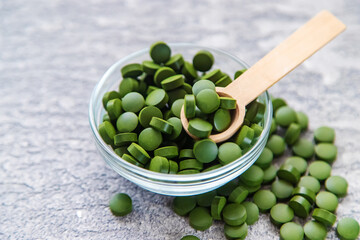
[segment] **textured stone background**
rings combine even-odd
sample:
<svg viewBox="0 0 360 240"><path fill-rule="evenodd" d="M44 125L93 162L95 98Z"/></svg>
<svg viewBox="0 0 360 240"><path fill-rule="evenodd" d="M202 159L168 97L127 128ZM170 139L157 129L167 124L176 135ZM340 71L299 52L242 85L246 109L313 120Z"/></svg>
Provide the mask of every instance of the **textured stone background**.
<svg viewBox="0 0 360 240"><path fill-rule="evenodd" d="M322 9L329 9L348 25L348 30L271 89L273 95L283 97L296 109L306 112L310 117L310 131L324 124L334 127L337 133L338 159L334 165L333 173L346 177L350 184L348 196L342 200L338 208L338 217L351 216L360 221L360 160L359 94L360 86L360 3L356 0L310 0L238 1L134 0L96 0L84 1L62 0L0 1L0 239L179 239L186 234L194 234L203 239L224 239L222 223L215 223L208 231L195 232L188 224L187 219L175 215L169 207L172 198L151 193L140 188L119 176L105 164L97 152L91 136L87 118L88 103L92 89L109 66L117 60L158 40L170 42L190 42L218 48L231 52L252 65L298 27ZM108 199L116 192L127 192L134 200L134 212L123 218L113 218L108 209ZM278 239L278 229L271 225L267 215L262 215L261 220L249 228L248 239ZM333 228L328 235L329 239L336 239Z"/></svg>

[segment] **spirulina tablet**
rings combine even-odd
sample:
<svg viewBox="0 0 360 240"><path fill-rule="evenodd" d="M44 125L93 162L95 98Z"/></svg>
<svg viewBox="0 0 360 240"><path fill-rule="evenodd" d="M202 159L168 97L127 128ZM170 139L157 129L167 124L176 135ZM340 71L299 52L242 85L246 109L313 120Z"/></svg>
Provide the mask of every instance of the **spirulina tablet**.
<svg viewBox="0 0 360 240"><path fill-rule="evenodd" d="M139 90L139 81L133 78L125 78L120 82L119 87L119 92L120 98L124 97L127 94L131 92L135 92Z"/></svg>
<svg viewBox="0 0 360 240"><path fill-rule="evenodd" d="M204 79L202 80L198 80L200 81L195 82L192 88L193 93L195 96L201 91L205 89L210 89L215 91L215 85L212 81Z"/></svg>
<svg viewBox="0 0 360 240"><path fill-rule="evenodd" d="M281 226L280 231L280 239L283 240L302 240L304 237L304 231L301 225L297 223L293 222L288 222Z"/></svg>
<svg viewBox="0 0 360 240"><path fill-rule="evenodd" d="M139 114L139 121L141 125L145 128L149 127L150 126L149 124L153 116L154 117L163 118L163 114L162 114L161 110L156 107L152 106L147 106L142 109Z"/></svg>
<svg viewBox="0 0 360 240"><path fill-rule="evenodd" d="M254 203L257 205L261 212L265 212L270 210L276 203L276 197L271 191L267 190L260 190L254 194L253 199Z"/></svg>
<svg viewBox="0 0 360 240"><path fill-rule="evenodd" d="M182 73L186 78L187 79L189 80L187 81L191 81L198 77L197 71L195 69L191 63L185 61L182 69Z"/></svg>
<svg viewBox="0 0 360 240"><path fill-rule="evenodd" d="M182 55L180 54L176 54L172 56L171 56L170 60L168 60L165 64L165 66L167 66L171 68L176 72L180 72L181 69L184 64L184 60Z"/></svg>
<svg viewBox="0 0 360 240"><path fill-rule="evenodd" d="M167 122L168 122L174 127L172 133L168 136L167 137L168 139L173 140L178 139L181 134L183 129L182 124L180 119L176 117L172 117L167 120Z"/></svg>
<svg viewBox="0 0 360 240"><path fill-rule="evenodd" d="M197 94L195 99L196 101L196 105L202 112L207 114L212 113L218 109L220 105L220 99L218 95L214 90L209 89L205 89L203 90L202 90Z"/></svg>
<svg viewBox="0 0 360 240"><path fill-rule="evenodd" d="M236 144L238 144L242 150L246 150L250 147L252 142L254 138L254 130L248 126L244 125L240 128L240 129L238 133L235 138L235 139Z"/></svg>
<svg viewBox="0 0 360 240"><path fill-rule="evenodd" d="M128 162L134 165L144 168L144 165L138 161L136 160L135 159L135 158L130 155L126 153L125 152L122 156L123 159Z"/></svg>
<svg viewBox="0 0 360 240"><path fill-rule="evenodd" d="M276 177L277 172L277 168L273 165L270 165L269 167L263 170L264 172L263 183L266 184L272 182Z"/></svg>
<svg viewBox="0 0 360 240"><path fill-rule="evenodd" d="M259 209L256 204L255 204L252 202L246 201L241 203L245 208L246 209L247 217L245 222L249 225L251 225L258 221L259 217Z"/></svg>
<svg viewBox="0 0 360 240"><path fill-rule="evenodd" d="M288 127L291 123L296 122L296 112L291 108L287 106L283 106L276 110L275 115L276 123L281 126L284 127Z"/></svg>
<svg viewBox="0 0 360 240"><path fill-rule="evenodd" d="M306 139L299 139L292 147L292 149L293 153L297 156L299 156L305 159L310 159L314 154L314 144L310 141Z"/></svg>
<svg viewBox="0 0 360 240"><path fill-rule="evenodd" d="M333 212L335 211L338 205L338 198L333 193L325 191L320 191L316 196L316 205L320 208Z"/></svg>
<svg viewBox="0 0 360 240"><path fill-rule="evenodd" d="M195 116L196 103L195 102L195 97L194 95L186 94L184 98L184 111L186 118L194 118Z"/></svg>
<svg viewBox="0 0 360 240"><path fill-rule="evenodd" d="M200 118L194 118L189 121L188 130L191 134L199 138L205 138L209 136L213 128L212 124Z"/></svg>
<svg viewBox="0 0 360 240"><path fill-rule="evenodd" d="M166 157L168 159L172 159L178 156L179 155L178 151L178 147L176 146L166 146L154 150L154 154L155 156L159 156Z"/></svg>
<svg viewBox="0 0 360 240"><path fill-rule="evenodd" d="M262 183L264 174L262 169L259 167L255 165L253 165L243 173L239 176L240 180L250 186L256 186L261 184Z"/></svg>
<svg viewBox="0 0 360 240"><path fill-rule="evenodd" d="M219 108L216 112L215 112L213 120L213 124L216 131L220 132L224 131L230 126L231 122L231 115L229 110Z"/></svg>
<svg viewBox="0 0 360 240"><path fill-rule="evenodd" d="M162 173L166 173L166 175L169 171L169 161L164 157L159 156L155 156L155 157L151 159L149 167L149 170L152 171Z"/></svg>
<svg viewBox="0 0 360 240"><path fill-rule="evenodd" d="M294 210L295 215L296 215L302 218L306 218L309 214L311 207L311 205L307 199L301 196L295 195L297 196L292 197L289 202L289 206Z"/></svg>
<svg viewBox="0 0 360 240"><path fill-rule="evenodd" d="M209 228L212 224L213 220L208 209L204 207L197 207L191 211L189 215L189 222L190 226L197 230L203 231Z"/></svg>
<svg viewBox="0 0 360 240"><path fill-rule="evenodd" d="M330 143L320 143L315 146L315 153L316 157L320 160L327 161L325 162L331 163L336 159L337 153L337 148L334 144Z"/></svg>
<svg viewBox="0 0 360 240"><path fill-rule="evenodd" d="M225 223L231 226L237 226L241 225L245 222L247 215L246 210L244 206L238 203L230 203L225 206L222 213Z"/></svg>
<svg viewBox="0 0 360 240"><path fill-rule="evenodd" d="M193 147L194 154L197 160L203 163L207 163L211 162L215 160L218 154L218 148L216 144L216 143L209 139L198 140L194 145L194 149Z"/></svg>
<svg viewBox="0 0 360 240"><path fill-rule="evenodd" d="M306 114L302 112L297 112L296 115L296 123L298 123L300 125L301 129L301 131L303 131L307 129L308 127L308 118Z"/></svg>
<svg viewBox="0 0 360 240"><path fill-rule="evenodd" d="M287 106L287 105L286 101L282 98L274 98L272 99L273 111L274 115L276 112L280 107Z"/></svg>
<svg viewBox="0 0 360 240"><path fill-rule="evenodd" d="M235 143L231 142L227 142L222 144L221 144L218 150L218 154L219 162L223 165L225 165L237 159L242 156L242 151L240 147Z"/></svg>
<svg viewBox="0 0 360 240"><path fill-rule="evenodd" d="M227 74L224 74L220 79L215 82L215 85L219 87L225 87L230 84L231 84L232 80Z"/></svg>
<svg viewBox="0 0 360 240"><path fill-rule="evenodd" d="M174 126L170 123L167 121L157 117L152 117L152 118L149 124L151 127L163 133L167 134L171 134L174 128Z"/></svg>
<svg viewBox="0 0 360 240"><path fill-rule="evenodd" d="M300 178L300 173L296 168L291 165L286 164L282 164L277 173L277 175L279 178L289 182L295 185L296 184L297 184Z"/></svg>
<svg viewBox="0 0 360 240"><path fill-rule="evenodd" d="M182 86L183 85L185 81L183 75L181 74L176 74L178 75L171 76L167 78L162 81L161 80L161 85L164 90L169 91L177 88Z"/></svg>
<svg viewBox="0 0 360 240"><path fill-rule="evenodd" d="M137 63L130 63L132 64L128 64L123 67L122 66L121 72L123 77L126 78L130 77L131 78L135 78L139 76L143 73L142 69L142 65Z"/></svg>
<svg viewBox="0 0 360 240"><path fill-rule="evenodd" d="M145 165L150 159L150 157L149 155L142 147L135 143L132 143L127 149L130 154L137 160L141 163Z"/></svg>
<svg viewBox="0 0 360 240"><path fill-rule="evenodd" d="M316 220L322 223L326 226L331 226L335 223L336 219L336 215L324 209L319 208L315 208L312 214L312 217Z"/></svg>
<svg viewBox="0 0 360 240"><path fill-rule="evenodd" d="M138 113L143 107L145 103L144 97L139 93L135 92L131 92L127 94L122 98L122 107L125 111L130 112Z"/></svg>
<svg viewBox="0 0 360 240"><path fill-rule="evenodd" d="M200 51L196 53L193 59L193 65L195 69L199 71L204 72L208 71L212 66L214 62L214 58L212 54L209 51L205 50L200 50Z"/></svg>
<svg viewBox="0 0 360 240"><path fill-rule="evenodd" d="M224 232L225 236L229 239L245 239L247 235L248 231L248 227L246 223L241 224L243 225L237 226L231 226L227 224L225 224L224 228Z"/></svg>
<svg viewBox="0 0 360 240"><path fill-rule="evenodd" d="M239 186L238 185L239 182L237 178L235 178L222 186L216 189L218 195L223 196L224 196L228 197L235 188Z"/></svg>
<svg viewBox="0 0 360 240"><path fill-rule="evenodd" d="M217 220L221 220L222 219L221 215L222 211L226 204L226 198L222 196L215 196L211 204L211 214L213 218L213 219Z"/></svg>
<svg viewBox="0 0 360 240"><path fill-rule="evenodd" d="M268 168L270 166L273 159L273 154L271 150L266 147L265 147L259 157L255 162L254 164L264 169Z"/></svg>
<svg viewBox="0 0 360 240"><path fill-rule="evenodd" d="M327 191L331 192L339 197L344 197L347 193L348 184L346 180L343 177L339 176L331 176L327 178L325 182L325 187Z"/></svg>
<svg viewBox="0 0 360 240"><path fill-rule="evenodd" d="M278 203L271 208L270 213L270 218L272 222L273 223L278 226L279 226L285 223L289 222L293 219L294 215L294 211L286 204L282 203Z"/></svg>
<svg viewBox="0 0 360 240"><path fill-rule="evenodd" d="M301 128L299 124L295 123L291 123L285 133L285 137L284 138L286 143L290 145L292 145L297 141L299 137L301 132Z"/></svg>
<svg viewBox="0 0 360 240"><path fill-rule="evenodd" d="M122 101L120 99L116 98L115 99L109 100L107 103L106 109L109 117L111 121L116 121L118 117L119 117L122 112Z"/></svg>
<svg viewBox="0 0 360 240"><path fill-rule="evenodd" d="M354 240L358 238L359 234L359 224L355 219L347 217L340 220L337 225L336 231L341 240Z"/></svg>
<svg viewBox="0 0 360 240"><path fill-rule="evenodd" d="M142 66L144 72L148 75L153 76L157 70L162 66L152 61L145 60L147 61L143 61Z"/></svg>
<svg viewBox="0 0 360 240"><path fill-rule="evenodd" d="M131 112L123 112L118 118L116 124L118 131L122 133L125 132L131 132L135 130L138 125L138 117L135 113Z"/></svg>
<svg viewBox="0 0 360 240"><path fill-rule="evenodd" d="M296 168L299 172L301 174L305 173L307 168L307 164L306 160L300 157L296 156L292 156L287 158L284 163L285 164L291 165Z"/></svg>
<svg viewBox="0 0 360 240"><path fill-rule="evenodd" d="M201 240L199 238L193 235L187 235L183 237L179 240Z"/></svg>
<svg viewBox="0 0 360 240"><path fill-rule="evenodd" d="M124 216L128 214L132 211L132 201L130 197L127 194L123 193L117 193L119 194L115 194L110 200L109 206L112 213L116 216Z"/></svg>
<svg viewBox="0 0 360 240"><path fill-rule="evenodd" d="M297 186L301 187L305 187L313 191L315 194L319 192L321 187L319 180L312 176L302 176L299 181Z"/></svg>
<svg viewBox="0 0 360 240"><path fill-rule="evenodd" d="M181 215L179 216L184 216L191 212L196 206L196 201L195 197L191 196L186 196L188 197L175 197L173 200L172 204L172 208L176 214Z"/></svg>
<svg viewBox="0 0 360 240"><path fill-rule="evenodd" d="M279 156L283 154L286 148L286 145L284 140L281 136L274 134L269 138L269 139L266 145L266 147L272 151L274 155L275 156Z"/></svg>
<svg viewBox="0 0 360 240"><path fill-rule="evenodd" d="M220 107L224 109L231 110L236 109L236 100L232 98L228 97L220 97Z"/></svg>
<svg viewBox="0 0 360 240"><path fill-rule="evenodd" d="M172 110L173 115L179 118L180 118L180 115L181 109L184 104L184 99L178 99L175 101L174 102L171 107L171 112Z"/></svg>
<svg viewBox="0 0 360 240"><path fill-rule="evenodd" d="M231 192L228 198L228 201L234 203L240 203L244 201L248 195L248 190L245 188L241 186L238 186Z"/></svg>
<svg viewBox="0 0 360 240"><path fill-rule="evenodd" d="M156 42L152 44L150 48L150 55L154 62L160 64L158 63L163 63L167 62L170 58L171 54L171 50L169 46L166 43L162 42Z"/></svg>
<svg viewBox="0 0 360 240"><path fill-rule="evenodd" d="M146 97L145 104L149 106L154 106L160 109L164 107L168 101L170 99L164 89L157 89L153 91Z"/></svg>
<svg viewBox="0 0 360 240"><path fill-rule="evenodd" d="M275 194L276 198L280 199L284 199L289 198L292 194L294 188L293 188L292 184L286 181L279 179L273 182L271 186L271 191Z"/></svg>
<svg viewBox="0 0 360 240"><path fill-rule="evenodd" d="M325 239L327 234L327 232L326 228L322 223L315 221L308 221L304 226L304 232L307 239L312 240L318 240Z"/></svg>
<svg viewBox="0 0 360 240"><path fill-rule="evenodd" d="M179 169L180 171L188 169L193 169L201 171L203 168L203 163L200 162L195 159L186 159L179 162Z"/></svg>
<svg viewBox="0 0 360 240"><path fill-rule="evenodd" d="M139 145L143 147L144 149L148 151L152 151L159 147L162 142L163 139L161 133L158 131L150 127L148 128L146 128L139 133L138 139Z"/></svg>
<svg viewBox="0 0 360 240"><path fill-rule="evenodd" d="M309 201L310 204L313 204L315 201L315 193L311 190L305 187L297 187L293 190L292 194L295 195L297 195L301 196L305 198Z"/></svg>
<svg viewBox="0 0 360 240"><path fill-rule="evenodd" d="M327 163L323 161L313 161L309 166L308 171L309 169L309 174L319 180L319 181L323 181L331 175L331 166Z"/></svg>
<svg viewBox="0 0 360 240"><path fill-rule="evenodd" d="M106 109L107 102L113 99L117 99L116 98L120 99L120 97L121 97L119 93L115 91L110 91L106 93L105 93L102 99L103 107Z"/></svg>
<svg viewBox="0 0 360 240"><path fill-rule="evenodd" d="M116 133L116 131L112 124L110 122L106 121L99 125L99 133L102 138L107 144L112 145L114 144L114 137Z"/></svg>
<svg viewBox="0 0 360 240"><path fill-rule="evenodd" d="M316 142L333 143L335 138L335 133L334 129L326 126L324 126L317 128L314 132L314 138Z"/></svg>

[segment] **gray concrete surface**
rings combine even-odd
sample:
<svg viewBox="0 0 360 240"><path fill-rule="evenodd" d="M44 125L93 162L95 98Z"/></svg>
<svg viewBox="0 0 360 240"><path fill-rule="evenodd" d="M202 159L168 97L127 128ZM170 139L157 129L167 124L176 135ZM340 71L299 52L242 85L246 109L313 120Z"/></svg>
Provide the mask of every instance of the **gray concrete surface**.
<svg viewBox="0 0 360 240"><path fill-rule="evenodd" d="M94 86L109 66L117 60L158 40L169 42L190 42L218 48L231 52L251 64L255 62L303 23L322 9L329 9L349 26L346 32L315 55L270 90L273 95L285 98L292 107L310 115L310 132L320 125L328 125L335 128L337 134L338 158L334 165L333 174L346 177L350 184L348 196L341 200L337 212L338 217L351 216L360 221L360 129L359 125L360 109L360 44L360 2L353 0L312 1L308 0L242 1L207 1L185 0L165 1L125 0L121 1L107 0L76 1L68 0L0 1L0 239L179 239L186 234L194 234L203 239L224 239L223 224L217 222L209 229L203 232L193 230L188 224L188 220L174 214L170 208L171 198L146 191L119 176L105 164L97 152L91 136L87 118L87 111L90 94ZM127 192L133 199L135 211L123 218L114 218L109 211L108 204L110 196L117 192ZM260 221L249 228L248 239L278 239L279 230L270 223L268 215L261 215ZM327 238L336 239L335 232L331 229Z"/></svg>

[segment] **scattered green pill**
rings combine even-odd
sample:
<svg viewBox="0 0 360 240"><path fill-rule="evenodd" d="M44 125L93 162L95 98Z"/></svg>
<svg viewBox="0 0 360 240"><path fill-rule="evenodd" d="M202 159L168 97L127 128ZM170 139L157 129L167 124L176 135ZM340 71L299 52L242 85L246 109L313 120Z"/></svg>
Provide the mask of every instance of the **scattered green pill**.
<svg viewBox="0 0 360 240"><path fill-rule="evenodd" d="M258 207L261 212L266 212L270 210L276 203L276 197L271 191L267 190L259 190L254 194L253 199L254 202Z"/></svg>
<svg viewBox="0 0 360 240"><path fill-rule="evenodd" d="M179 216L184 216L190 213L196 206L196 201L195 197L191 196L187 197L175 197L173 200L172 204L172 208L176 214L181 215Z"/></svg>
<svg viewBox="0 0 360 240"><path fill-rule="evenodd" d="M225 206L222 213L224 222L229 225L232 226L237 226L241 225L245 222L247 215L246 210L244 206L238 203L230 203Z"/></svg>
<svg viewBox="0 0 360 240"><path fill-rule="evenodd" d="M229 239L245 239L247 235L248 231L248 227L246 223L241 224L243 225L237 226L233 226L226 224L225 224L224 228L224 232L225 236Z"/></svg>
<svg viewBox="0 0 360 240"><path fill-rule="evenodd" d="M288 182L280 179L278 179L273 182L271 186L271 190L275 195L277 199L285 199L290 197L291 196L294 189L291 183Z"/></svg>
<svg viewBox="0 0 360 240"><path fill-rule="evenodd" d="M314 138L316 142L331 143L333 143L335 139L335 133L334 129L326 126L324 126L317 128L314 132Z"/></svg>
<svg viewBox="0 0 360 240"><path fill-rule="evenodd" d="M165 66L167 66L171 68L176 72L180 72L182 67L184 64L184 60L182 55L180 54L176 54L172 56L171 56L170 60L168 60L165 64Z"/></svg>
<svg viewBox="0 0 360 240"><path fill-rule="evenodd" d="M175 89L182 86L183 85L185 81L183 76L182 74L178 74L178 75L171 76L167 78L162 81L161 80L161 85L163 89L167 91Z"/></svg>
<svg viewBox="0 0 360 240"><path fill-rule="evenodd" d="M276 112L280 107L287 106L287 105L286 101L282 98L274 98L272 99L273 111L274 115Z"/></svg>
<svg viewBox="0 0 360 240"><path fill-rule="evenodd" d="M244 125L240 128L240 129L238 133L235 138L235 142L239 145L241 149L245 150L248 149L253 141L254 137L254 130L248 126Z"/></svg>
<svg viewBox="0 0 360 240"><path fill-rule="evenodd" d="M277 172L277 168L273 165L270 165L269 167L263 170L264 171L263 184L267 184L272 182L276 177Z"/></svg>
<svg viewBox="0 0 360 240"><path fill-rule="evenodd" d="M204 207L197 207L191 211L189 215L189 222L190 226L197 230L203 231L209 228L212 224L213 220L208 209Z"/></svg>
<svg viewBox="0 0 360 240"><path fill-rule="evenodd" d="M259 157L255 162L255 164L263 169L265 169L269 167L270 166L273 159L273 154L271 150L269 148L265 147Z"/></svg>
<svg viewBox="0 0 360 240"><path fill-rule="evenodd" d="M193 59L193 65L195 69L199 71L204 72L208 71L212 66L214 62L214 58L212 54L209 51L205 50L200 50L200 51L196 53Z"/></svg>
<svg viewBox="0 0 360 240"><path fill-rule="evenodd" d="M166 43L162 42L156 42L152 44L150 48L150 55L154 62L160 64L158 63L163 63L167 62L170 58L171 54L171 50L169 46Z"/></svg>
<svg viewBox="0 0 360 240"><path fill-rule="evenodd" d="M274 155L275 156L279 156L283 154L286 148L286 145L284 140L281 136L274 134L269 138L269 139L266 145L266 147L272 151Z"/></svg>
<svg viewBox="0 0 360 240"><path fill-rule="evenodd" d="M213 218L213 219L217 220L221 220L222 218L222 214L221 216L222 211L226 204L226 198L222 196L215 196L211 204L211 214Z"/></svg>
<svg viewBox="0 0 360 240"><path fill-rule="evenodd" d="M215 160L218 154L218 148L216 144L216 143L209 139L198 140L194 145L194 150L193 148L194 154L195 156L198 161L203 163L207 163L211 162Z"/></svg>
<svg viewBox="0 0 360 240"><path fill-rule="evenodd" d="M237 159L242 156L242 151L240 147L235 143L231 142L228 142L221 144L219 148L218 149L218 154L219 162L223 165L225 165Z"/></svg>
<svg viewBox="0 0 360 240"><path fill-rule="evenodd" d="M276 110L275 115L276 123L281 126L283 127L287 127L292 123L296 122L297 118L296 117L296 112L291 108L287 106L282 106Z"/></svg>
<svg viewBox="0 0 360 240"><path fill-rule="evenodd" d="M327 191L331 192L337 196L340 197L344 197L347 193L348 184L346 180L343 177L339 176L331 176L327 178L325 182L325 187Z"/></svg>
<svg viewBox="0 0 360 240"><path fill-rule="evenodd" d="M292 150L295 155L301 157L305 159L310 159L314 154L314 144L310 141L306 139L301 138L292 146Z"/></svg>
<svg viewBox="0 0 360 240"><path fill-rule="evenodd" d="M270 213L270 218L272 222L273 223L278 226L280 226L285 223L292 221L292 220L294 216L294 211L286 204L282 203L278 203L271 208Z"/></svg>
<svg viewBox="0 0 360 240"><path fill-rule="evenodd" d="M315 193L317 193L319 192L321 187L320 183L318 179L312 176L302 176L299 181L297 186L302 187L308 188L309 189Z"/></svg>
<svg viewBox="0 0 360 240"><path fill-rule="evenodd" d="M303 197L308 200L310 204L313 204L315 201L315 193L311 190L305 187L297 187L293 190L292 195L298 195Z"/></svg>
<svg viewBox="0 0 360 240"><path fill-rule="evenodd" d="M308 127L308 118L306 114L302 112L297 112L296 115L296 124L297 122L300 126L302 131L306 130Z"/></svg>
<svg viewBox="0 0 360 240"><path fill-rule="evenodd" d="M130 197L127 194L123 193L118 193L111 197L109 205L111 212L116 216L124 216L128 214L132 211L132 201Z"/></svg>
<svg viewBox="0 0 360 240"><path fill-rule="evenodd" d="M295 123L291 123L287 129L285 133L284 139L287 144L292 145L297 141L299 137L301 132L301 128L299 124Z"/></svg>
<svg viewBox="0 0 360 240"><path fill-rule="evenodd" d="M149 106L154 106L160 109L163 108L168 101L169 98L165 90L161 89L157 89L153 91L146 97L145 104Z"/></svg>
<svg viewBox="0 0 360 240"><path fill-rule="evenodd" d="M292 165L294 167L298 170L300 174L304 174L306 171L308 166L306 160L300 157L296 156L291 156L293 157L289 157L285 160L284 164Z"/></svg>
<svg viewBox="0 0 360 240"><path fill-rule="evenodd" d="M304 237L304 231L301 225L297 223L293 222L289 222L284 224L283 224L280 229L280 239L283 240L302 240Z"/></svg>
<svg viewBox="0 0 360 240"><path fill-rule="evenodd" d="M315 155L317 158L317 159L325 161L329 163L331 163L336 159L337 153L337 148L334 144L330 143L320 143L315 146Z"/></svg>
<svg viewBox="0 0 360 240"><path fill-rule="evenodd" d="M196 200L198 205L202 207L210 207L214 198L215 198L217 194L215 190L214 190L196 196Z"/></svg>
<svg viewBox="0 0 360 240"><path fill-rule="evenodd" d="M259 217L259 209L256 204L252 203L254 202L245 201L245 202L240 203L245 207L247 215L246 221L245 221L247 225L251 225L258 221Z"/></svg>
<svg viewBox="0 0 360 240"><path fill-rule="evenodd" d="M296 195L292 197L289 202L289 205L293 210L295 214L296 215L302 218L306 218L309 214L311 207L311 205L307 199L301 196L297 195Z"/></svg>
<svg viewBox="0 0 360 240"><path fill-rule="evenodd" d="M355 219L347 217L348 218L344 218L339 221L336 228L336 231L341 240L354 240L358 238L360 229L359 224Z"/></svg>
<svg viewBox="0 0 360 240"><path fill-rule="evenodd" d="M333 212L335 211L338 205L338 198L333 193L325 191L320 191L316 196L316 205L320 208Z"/></svg>
<svg viewBox="0 0 360 240"><path fill-rule="evenodd" d="M324 209L319 208L315 208L312 214L312 217L319 222L323 223L326 226L330 226L330 227L335 223L336 219L336 215Z"/></svg>
<svg viewBox="0 0 360 240"><path fill-rule="evenodd" d="M304 232L307 239L312 240L318 240L325 239L327 234L327 232L326 228L322 223L315 221L308 221L304 226Z"/></svg>
<svg viewBox="0 0 360 240"><path fill-rule="evenodd" d="M323 181L327 179L331 174L331 166L327 163L323 161L315 161L311 163L308 168L309 172L310 175L314 177L320 181Z"/></svg>
<svg viewBox="0 0 360 240"><path fill-rule="evenodd" d="M228 201L234 203L241 203L245 200L249 193L247 189L241 186L238 186L231 192L228 198Z"/></svg>
<svg viewBox="0 0 360 240"><path fill-rule="evenodd" d="M287 164L282 164L277 173L277 175L279 178L289 182L295 185L297 184L300 178L300 172L294 166Z"/></svg>

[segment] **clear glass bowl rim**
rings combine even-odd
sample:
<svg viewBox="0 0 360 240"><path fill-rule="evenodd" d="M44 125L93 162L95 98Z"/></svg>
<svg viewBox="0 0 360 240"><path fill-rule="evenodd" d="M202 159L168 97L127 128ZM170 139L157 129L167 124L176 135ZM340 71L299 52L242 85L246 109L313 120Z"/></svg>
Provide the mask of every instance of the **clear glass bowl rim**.
<svg viewBox="0 0 360 240"><path fill-rule="evenodd" d="M113 151L102 139L98 132L96 124L95 107L95 101L104 83L112 72L121 64L131 63L127 61L145 54L149 52L149 48L145 48L143 49L128 55L115 62L105 73L101 78L101 80L97 83L92 92L89 105L89 121L92 132L96 142L107 154L123 168L136 174L148 180L159 181L164 183L169 182L169 183L174 182L180 185L183 184L206 181L217 178L242 164L248 157L250 155L257 150L258 145L260 145L262 139L267 138L269 132L272 119L272 104L268 91L265 92L265 101L267 108L267 114L264 120L264 128L259 138L253 147L238 159L226 165L208 172L203 172L195 174L167 174L154 172L134 165L124 160ZM249 65L237 57L225 51L213 48L190 43L168 43L169 47L199 48L220 54L225 55L238 63L249 68Z"/></svg>

